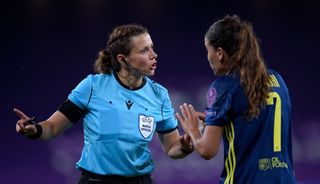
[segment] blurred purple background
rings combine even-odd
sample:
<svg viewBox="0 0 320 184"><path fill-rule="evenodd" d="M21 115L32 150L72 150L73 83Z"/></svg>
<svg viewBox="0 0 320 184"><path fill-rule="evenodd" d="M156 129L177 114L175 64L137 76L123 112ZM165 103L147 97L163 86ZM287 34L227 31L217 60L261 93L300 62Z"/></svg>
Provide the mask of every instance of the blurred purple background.
<svg viewBox="0 0 320 184"><path fill-rule="evenodd" d="M48 118L65 99L69 93L86 75L93 73L92 66L98 52L105 46L108 34L114 26L126 23L141 23L148 28L155 45L155 49L158 54L158 68L154 79L168 88L176 110L179 104L186 102L194 104L199 111L204 109L206 91L211 82L215 79L207 61L203 39L205 32L214 21L228 14L237 14L242 18L252 22L255 30L261 40L263 54L268 66L278 71L286 81L292 98L293 120L294 161L298 184L313 184L320 183L319 167L320 163L320 148L319 81L319 60L318 56L320 39L320 25L319 21L320 1L313 0L297 2L272 0L246 1L196 1L196 3L185 1L166 2L159 0L124 1L120 0L80 0L76 1L50 0L5 0L0 3L1 70L0 74L1 86L0 104L1 122L1 183L19 184L23 183L30 184L67 184L76 183L80 173L75 168L75 163L79 158L83 140L82 129L82 122L80 122L56 139L48 142L32 141L17 135L15 131L16 116L12 111L13 107L18 107L29 115L33 115L41 119ZM190 183L217 184L223 163L222 148L217 157L209 161L204 160L194 153L184 160L171 160L163 154L156 136L151 145L156 166L154 177L158 184L181 183Z"/></svg>

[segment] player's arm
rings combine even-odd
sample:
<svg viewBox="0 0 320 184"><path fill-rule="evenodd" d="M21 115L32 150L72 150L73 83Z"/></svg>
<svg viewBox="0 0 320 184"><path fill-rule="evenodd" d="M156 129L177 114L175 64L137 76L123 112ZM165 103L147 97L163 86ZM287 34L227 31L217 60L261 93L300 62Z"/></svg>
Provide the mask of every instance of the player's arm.
<svg viewBox="0 0 320 184"><path fill-rule="evenodd" d="M191 135L192 138L193 136L192 140L194 143L195 150L197 151L200 156L207 160L208 160L214 157L217 153L219 149L219 146L220 142L223 132L223 127L217 126L206 126L206 127L202 136L203 137L196 137Z"/></svg>
<svg viewBox="0 0 320 184"><path fill-rule="evenodd" d="M175 129L175 130L169 133L165 133L165 134L158 133L159 139L161 143L163 149L166 154L170 157L174 159L184 158L185 157L193 151L193 146L191 142L191 137L186 134L182 136L179 135L178 129Z"/></svg>

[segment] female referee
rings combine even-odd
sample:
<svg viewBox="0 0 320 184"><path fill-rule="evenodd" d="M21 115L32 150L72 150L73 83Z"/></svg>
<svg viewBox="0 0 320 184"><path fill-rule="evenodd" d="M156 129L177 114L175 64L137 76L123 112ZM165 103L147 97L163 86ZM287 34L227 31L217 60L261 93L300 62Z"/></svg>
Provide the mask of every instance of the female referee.
<svg viewBox="0 0 320 184"><path fill-rule="evenodd" d="M18 109L13 110L20 118L16 125L16 131L31 139L39 139L48 140L55 137L83 118L84 136L84 145L81 156L76 166L82 173L79 184L97 183L102 184L150 184L154 182L151 176L154 166L148 146L155 132L157 132L164 151L170 157L175 159L184 157L193 151L191 140L187 135L179 136L176 120L167 89L148 78L154 75L157 65L157 55L154 51L151 38L146 28L140 25L131 24L115 27L110 35L106 48L100 52L95 64L96 75L87 75L69 95L66 101L48 119L38 123Z"/></svg>

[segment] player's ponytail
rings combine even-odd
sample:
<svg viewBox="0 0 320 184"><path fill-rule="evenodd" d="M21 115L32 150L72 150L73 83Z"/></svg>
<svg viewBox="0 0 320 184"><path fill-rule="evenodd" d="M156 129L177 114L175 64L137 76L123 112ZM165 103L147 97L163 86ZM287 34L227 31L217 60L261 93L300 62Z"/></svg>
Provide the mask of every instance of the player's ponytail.
<svg viewBox="0 0 320 184"><path fill-rule="evenodd" d="M242 22L237 15L230 16L228 14L227 16L213 24L206 33L206 38L214 48L222 47L229 57L227 64L227 69L229 73L234 73L239 75L241 84L244 89L245 93L248 98L249 106L246 113L249 120L259 115L261 107L265 106L267 96L269 91L267 70L264 61L263 57L262 57L258 40L252 28L252 25L248 22Z"/></svg>

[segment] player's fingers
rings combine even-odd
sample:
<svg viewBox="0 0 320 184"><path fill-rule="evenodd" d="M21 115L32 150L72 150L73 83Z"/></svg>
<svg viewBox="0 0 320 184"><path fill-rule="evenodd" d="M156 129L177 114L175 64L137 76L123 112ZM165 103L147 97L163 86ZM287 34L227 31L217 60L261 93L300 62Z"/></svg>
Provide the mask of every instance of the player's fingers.
<svg viewBox="0 0 320 184"><path fill-rule="evenodd" d="M186 133L187 132L189 131L187 124L182 116L178 113L176 113L176 116L180 123L181 123L182 127Z"/></svg>
<svg viewBox="0 0 320 184"><path fill-rule="evenodd" d="M190 103L189 105L190 113L191 113L193 117L197 117L198 119L198 116L194 108Z"/></svg>
<svg viewBox="0 0 320 184"><path fill-rule="evenodd" d="M186 120L188 117L184 104L182 105L180 105L180 110L182 115Z"/></svg>
<svg viewBox="0 0 320 184"><path fill-rule="evenodd" d="M185 111L186 116L187 118L191 118L192 114L189 106L185 103L184 102L183 107Z"/></svg>
<svg viewBox="0 0 320 184"><path fill-rule="evenodd" d="M29 117L23 113L23 112L16 108L14 108L13 111L22 119L29 119Z"/></svg>
<svg viewBox="0 0 320 184"><path fill-rule="evenodd" d="M187 105L188 104L184 104L184 107L186 111L186 113L188 117L188 124L191 130L195 127L199 126L198 125L199 120L197 115L196 112L191 104Z"/></svg>
<svg viewBox="0 0 320 184"><path fill-rule="evenodd" d="M176 113L176 117L180 123L181 122L184 121L184 118L178 113Z"/></svg>

